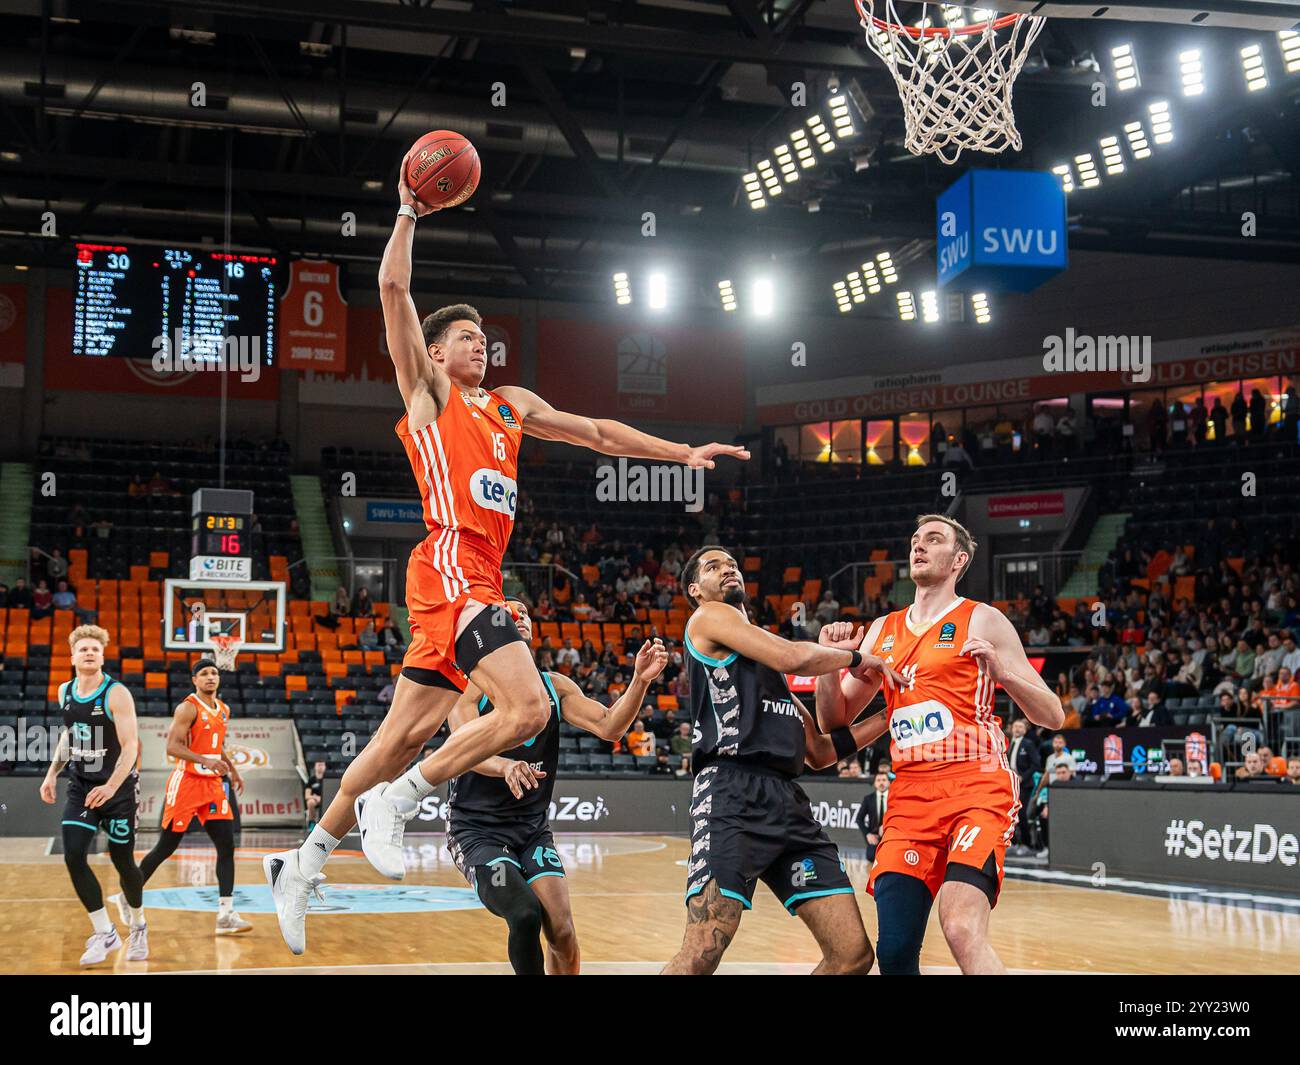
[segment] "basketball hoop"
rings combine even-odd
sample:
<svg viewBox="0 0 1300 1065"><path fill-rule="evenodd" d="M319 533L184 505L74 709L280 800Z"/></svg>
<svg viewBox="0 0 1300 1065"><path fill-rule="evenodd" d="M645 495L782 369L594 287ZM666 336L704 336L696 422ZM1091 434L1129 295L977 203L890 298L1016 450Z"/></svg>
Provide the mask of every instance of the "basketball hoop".
<svg viewBox="0 0 1300 1065"><path fill-rule="evenodd" d="M945 4L920 3L920 17L912 26L901 23L894 0L854 0L871 50L888 66L901 95L906 128L905 145L914 155L933 154L952 165L963 150L998 153L1023 147L1012 108L1012 87L1045 20L1042 16L1013 14L999 16L993 10Z"/></svg>
<svg viewBox="0 0 1300 1065"><path fill-rule="evenodd" d="M228 671L234 671L236 659L242 642L236 637L229 635L214 635L210 638L214 648L213 657L219 670Z"/></svg>

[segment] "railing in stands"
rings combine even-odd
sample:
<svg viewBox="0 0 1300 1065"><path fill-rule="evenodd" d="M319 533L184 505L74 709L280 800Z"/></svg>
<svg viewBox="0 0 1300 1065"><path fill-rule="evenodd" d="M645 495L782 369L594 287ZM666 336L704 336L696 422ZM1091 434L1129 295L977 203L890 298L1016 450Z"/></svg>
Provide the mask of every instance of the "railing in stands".
<svg viewBox="0 0 1300 1065"><path fill-rule="evenodd" d="M1062 552L1016 553L996 555L994 559L994 599L1009 600L1031 597L1038 585L1042 585L1046 595L1053 600L1077 567L1083 553L1079 551Z"/></svg>

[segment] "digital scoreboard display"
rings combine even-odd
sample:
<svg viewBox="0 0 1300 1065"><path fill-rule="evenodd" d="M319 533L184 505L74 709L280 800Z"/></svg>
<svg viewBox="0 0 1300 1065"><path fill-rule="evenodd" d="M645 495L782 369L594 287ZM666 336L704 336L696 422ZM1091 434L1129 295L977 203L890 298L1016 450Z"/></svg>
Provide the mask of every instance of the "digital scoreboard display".
<svg viewBox="0 0 1300 1065"><path fill-rule="evenodd" d="M244 359L265 367L274 366L277 310L281 287L281 268L276 257L230 253L215 250L158 246L81 243L76 245L77 273L73 330L73 355L93 357L155 358L161 350L175 358L186 352L191 358L214 360L237 345Z"/></svg>
<svg viewBox="0 0 1300 1065"><path fill-rule="evenodd" d="M251 553L249 538L248 520L245 515L231 514L201 513L194 516L193 523L192 556L250 557Z"/></svg>

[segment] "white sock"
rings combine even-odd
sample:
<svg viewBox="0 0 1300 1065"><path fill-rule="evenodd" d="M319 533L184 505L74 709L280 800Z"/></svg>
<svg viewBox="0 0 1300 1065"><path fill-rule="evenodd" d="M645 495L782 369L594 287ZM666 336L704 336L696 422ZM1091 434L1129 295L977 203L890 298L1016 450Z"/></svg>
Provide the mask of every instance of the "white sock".
<svg viewBox="0 0 1300 1065"><path fill-rule="evenodd" d="M396 779L384 793L391 798L405 798L418 803L434 792L436 785L431 784L426 780L418 764Z"/></svg>
<svg viewBox="0 0 1300 1065"><path fill-rule="evenodd" d="M219 897L219 916L224 916L233 912L233 897Z"/></svg>
<svg viewBox="0 0 1300 1065"><path fill-rule="evenodd" d="M113 930L114 926L107 913L106 909L101 908L88 914L92 923L94 932L97 933L107 933Z"/></svg>
<svg viewBox="0 0 1300 1065"><path fill-rule="evenodd" d="M320 873L327 859L340 842L329 834L318 824L313 829L299 849L300 868L304 876L312 876Z"/></svg>
<svg viewBox="0 0 1300 1065"><path fill-rule="evenodd" d="M130 918L130 927L133 929L141 927L146 924L143 906L139 907L132 907L128 905L127 907Z"/></svg>

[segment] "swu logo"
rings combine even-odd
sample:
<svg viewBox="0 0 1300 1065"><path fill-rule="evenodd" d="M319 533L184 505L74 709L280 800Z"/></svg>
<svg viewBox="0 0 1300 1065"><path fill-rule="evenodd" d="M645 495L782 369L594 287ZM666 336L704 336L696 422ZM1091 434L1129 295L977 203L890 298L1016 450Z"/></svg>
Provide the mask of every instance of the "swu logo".
<svg viewBox="0 0 1300 1065"><path fill-rule="evenodd" d="M901 750L940 740L948 736L953 730L954 725L952 712L938 700L927 700L914 704L897 708L891 716L889 728L894 741Z"/></svg>
<svg viewBox="0 0 1300 1065"><path fill-rule="evenodd" d="M469 487L471 496L476 503L485 508L505 514L513 519L516 511L517 497L517 484L515 480L505 476L498 470L479 468L469 477Z"/></svg>

